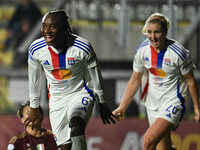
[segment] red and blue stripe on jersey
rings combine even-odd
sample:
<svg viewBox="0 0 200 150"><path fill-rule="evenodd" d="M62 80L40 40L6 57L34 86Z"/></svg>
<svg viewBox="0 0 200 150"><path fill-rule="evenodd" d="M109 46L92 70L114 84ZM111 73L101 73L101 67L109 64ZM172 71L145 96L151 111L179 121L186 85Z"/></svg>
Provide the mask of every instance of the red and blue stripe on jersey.
<svg viewBox="0 0 200 150"><path fill-rule="evenodd" d="M151 50L151 64L153 68L160 68L158 69L162 68L162 66L164 55L166 51L166 50L163 51L158 53L153 47L154 46L150 46Z"/></svg>
<svg viewBox="0 0 200 150"><path fill-rule="evenodd" d="M48 47L49 50L51 55L52 61L52 62L54 69L66 69L66 49L62 50L62 52L58 54L53 51L51 47Z"/></svg>
<svg viewBox="0 0 200 150"><path fill-rule="evenodd" d="M166 50L163 51L158 53L153 47L153 46L150 45L151 53L151 69L150 67L149 71L156 76L160 76L158 77L164 78L166 76L166 72L163 70L162 69L162 68L164 57Z"/></svg>
<svg viewBox="0 0 200 150"><path fill-rule="evenodd" d="M52 48L49 46L48 48L51 56L53 68L54 68L51 73L52 73L55 79L61 80L65 80L70 78L72 74L72 72L68 69L66 67L66 49L63 49L60 54L59 52L58 54L54 52Z"/></svg>

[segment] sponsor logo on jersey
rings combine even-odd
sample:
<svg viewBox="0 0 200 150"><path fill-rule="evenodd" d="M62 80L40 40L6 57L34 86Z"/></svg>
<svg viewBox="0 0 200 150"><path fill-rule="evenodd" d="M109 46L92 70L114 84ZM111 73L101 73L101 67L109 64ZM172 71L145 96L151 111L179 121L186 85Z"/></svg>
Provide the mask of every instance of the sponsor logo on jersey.
<svg viewBox="0 0 200 150"><path fill-rule="evenodd" d="M65 80L70 78L72 74L73 73L69 70L65 69L58 70L60 69L56 69L52 71L52 73L55 79L60 79Z"/></svg>
<svg viewBox="0 0 200 150"><path fill-rule="evenodd" d="M150 68L149 70L153 75L158 76L162 78L163 78L167 75L165 71L161 69L155 68Z"/></svg>
<svg viewBox="0 0 200 150"><path fill-rule="evenodd" d="M167 58L165 58L164 61L165 65L170 65L171 63L171 59Z"/></svg>
<svg viewBox="0 0 200 150"><path fill-rule="evenodd" d="M70 65L74 65L75 63L75 58L73 57L68 57L70 58L67 58L69 66Z"/></svg>

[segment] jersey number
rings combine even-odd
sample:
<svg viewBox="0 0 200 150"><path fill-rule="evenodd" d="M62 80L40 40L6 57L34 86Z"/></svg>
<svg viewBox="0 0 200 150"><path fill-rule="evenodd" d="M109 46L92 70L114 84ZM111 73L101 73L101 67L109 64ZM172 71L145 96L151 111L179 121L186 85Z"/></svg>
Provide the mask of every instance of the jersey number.
<svg viewBox="0 0 200 150"><path fill-rule="evenodd" d="M86 112L87 112L87 110L85 106L87 106L89 104L88 99L87 97L83 97L82 99L82 103L84 106L77 109L80 109Z"/></svg>

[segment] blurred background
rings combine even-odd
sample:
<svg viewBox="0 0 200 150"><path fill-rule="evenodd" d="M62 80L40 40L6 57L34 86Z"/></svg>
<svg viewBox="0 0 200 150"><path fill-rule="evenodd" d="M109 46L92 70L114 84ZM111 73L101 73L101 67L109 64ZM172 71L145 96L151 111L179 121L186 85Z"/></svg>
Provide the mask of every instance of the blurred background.
<svg viewBox="0 0 200 150"><path fill-rule="evenodd" d="M127 84L132 72L132 64L136 48L146 37L141 32L143 26L145 21L152 13L159 12L167 16L171 22L170 29L168 33L168 38L174 38L191 51L191 56L196 66L194 71L198 87L200 90L200 0L0 0L0 117L5 119L0 119L0 126L6 127L5 123L6 119L10 119L9 123L16 119L15 116L18 105L22 102L29 99L28 94L27 59L28 48L32 41L41 36L40 29L42 16L51 9L56 9L61 8L66 10L70 18L70 22L74 33L79 35L89 40L93 47L99 59L101 69L104 80L105 86L106 97L108 104L112 110L117 107L121 100ZM98 147L97 143L102 143L107 138L106 134L103 138L98 138L95 131L95 133L88 129L87 133L95 139L87 139L90 146L92 142L96 142L96 147L90 147L89 149L97 150L104 149L114 150L121 149L128 150L128 148L123 146L124 137L134 129L138 137L142 136L148 126L145 109L140 103L140 92L139 90L127 111L124 125L118 125L109 130L116 129L113 134L119 129L123 133L123 137L119 137L118 148L105 148ZM46 81L44 77L40 103L48 117L48 92L46 86ZM0 137L0 141L4 141L5 146L8 142L9 138L24 128L22 126L17 129L6 128L5 133ZM191 121L194 117L190 95L188 94L189 99L187 103L188 107L184 120L185 124L191 123ZM179 134L173 137L180 136L180 139L175 142L180 149L191 149L190 146L184 146L184 135L187 139L187 133L180 133L186 129L184 127ZM99 126L97 106L95 106L93 117L90 126L94 128ZM131 122L133 122L139 125L134 128L123 130ZM137 144L132 146L132 150L137 150L141 149L141 143L139 139ZM134 139L136 134L131 134L128 139ZM195 134L200 130L198 126L194 130ZM198 133L196 138L200 141L200 134ZM140 123L144 125L142 131ZM197 144L195 149L200 149ZM112 141L107 145L113 145ZM192 143L196 143L190 139ZM44 124L48 124L48 118L47 122ZM91 125L95 122L94 126ZM101 127L106 130L105 127Z"/></svg>

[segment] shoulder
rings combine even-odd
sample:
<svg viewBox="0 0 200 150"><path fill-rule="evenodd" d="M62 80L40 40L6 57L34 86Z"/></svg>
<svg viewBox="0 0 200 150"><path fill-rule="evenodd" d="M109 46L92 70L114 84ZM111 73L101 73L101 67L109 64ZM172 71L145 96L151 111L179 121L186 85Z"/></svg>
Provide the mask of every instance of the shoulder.
<svg viewBox="0 0 200 150"><path fill-rule="evenodd" d="M88 40L80 36L73 34L74 35L71 35L75 37L75 42L82 42L86 44L90 44Z"/></svg>
<svg viewBox="0 0 200 150"><path fill-rule="evenodd" d="M73 46L77 48L81 51L87 54L90 54L92 50L92 47L89 41L81 37L76 35L71 35L74 36L74 41Z"/></svg>
<svg viewBox="0 0 200 150"><path fill-rule="evenodd" d="M34 41L33 42L30 46L29 49L29 53L33 55L34 52L46 46L47 46L45 39L42 37L38 39L37 39Z"/></svg>
<svg viewBox="0 0 200 150"><path fill-rule="evenodd" d="M16 136L14 136L10 139L9 144L13 144L17 141L18 137Z"/></svg>
<svg viewBox="0 0 200 150"><path fill-rule="evenodd" d="M53 135L53 132L50 130L46 130L46 133L50 135Z"/></svg>
<svg viewBox="0 0 200 150"><path fill-rule="evenodd" d="M144 55L149 55L149 52L151 52L147 50L150 50L150 41L147 39L142 42L141 43L136 50L135 54L135 58L142 58L146 56Z"/></svg>
<svg viewBox="0 0 200 150"><path fill-rule="evenodd" d="M9 142L9 144L13 144L17 142L18 140L22 139L27 135L25 131L17 135L12 137Z"/></svg>
<svg viewBox="0 0 200 150"><path fill-rule="evenodd" d="M53 132L51 130L43 129L44 131L44 137L48 139L50 143L53 141L55 141L55 138Z"/></svg>
<svg viewBox="0 0 200 150"><path fill-rule="evenodd" d="M53 132L51 130L43 129L42 129L45 135L49 136L53 136Z"/></svg>
<svg viewBox="0 0 200 150"><path fill-rule="evenodd" d="M148 47L149 47L150 43L151 42L147 39L145 39L142 43L141 41L141 45L140 43L136 50L136 53L143 50L144 49Z"/></svg>
<svg viewBox="0 0 200 150"><path fill-rule="evenodd" d="M183 61L187 58L190 52L188 51L190 50L185 49L180 43L174 40L170 39L169 40L170 43L168 47L171 52L173 53L173 57L177 57L181 59Z"/></svg>

